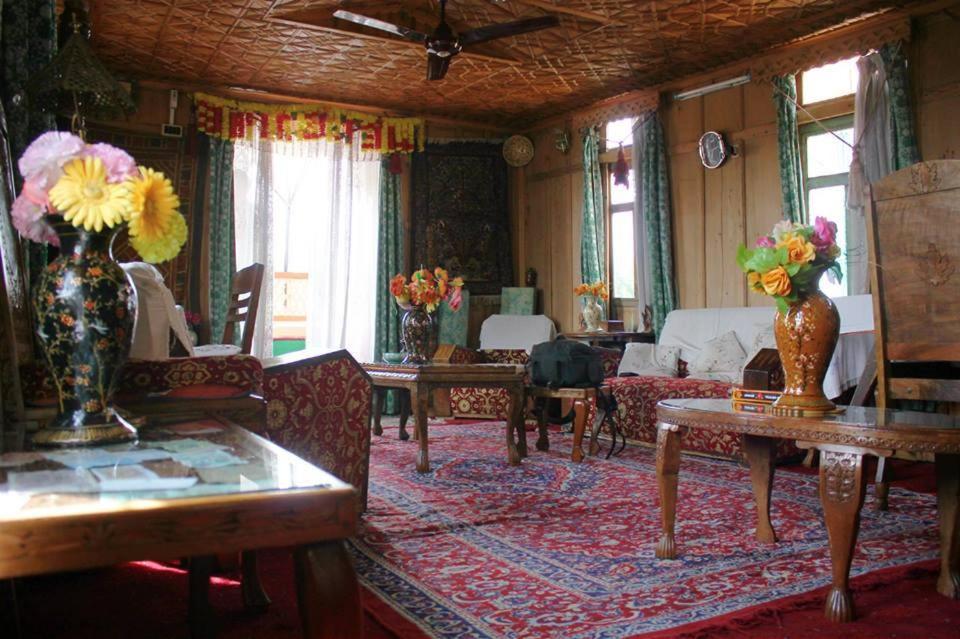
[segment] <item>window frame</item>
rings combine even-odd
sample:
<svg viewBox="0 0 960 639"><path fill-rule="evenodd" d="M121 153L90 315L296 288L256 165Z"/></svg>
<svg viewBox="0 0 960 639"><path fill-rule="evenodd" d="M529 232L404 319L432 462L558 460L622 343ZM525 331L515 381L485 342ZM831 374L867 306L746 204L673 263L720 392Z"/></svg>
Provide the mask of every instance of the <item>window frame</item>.
<svg viewBox="0 0 960 639"><path fill-rule="evenodd" d="M637 259L637 246L634 247L633 272L633 287L634 295L630 297L615 297L614 282L614 267L612 233L611 235L613 214L629 211L633 211L634 237L636 237L636 230L638 222L638 214L635 201L613 205L610 191L613 172L612 167L616 163L620 148L619 143L616 148L608 147L609 141L606 137L606 126L604 126L602 139L604 151L600 155L600 161L602 169L604 201L604 210L606 234L608 283L610 290L611 302L619 302L621 305L640 302L637 294L639 290L639 277ZM632 169L632 141L631 144L622 146L628 169ZM637 120L637 116L629 116L625 118L618 118Z"/></svg>

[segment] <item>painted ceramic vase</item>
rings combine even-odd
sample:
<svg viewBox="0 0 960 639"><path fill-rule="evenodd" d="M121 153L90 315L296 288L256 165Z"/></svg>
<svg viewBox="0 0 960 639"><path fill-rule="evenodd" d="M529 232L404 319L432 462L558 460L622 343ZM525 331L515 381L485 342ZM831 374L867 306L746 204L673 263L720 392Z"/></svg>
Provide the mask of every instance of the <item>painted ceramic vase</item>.
<svg viewBox="0 0 960 639"><path fill-rule="evenodd" d="M108 256L112 231L88 232L55 218L53 225L60 239L60 256L47 266L38 281L35 300L35 319L40 345L59 394L59 414L49 425L34 436L34 442L41 445L88 445L135 439L136 431L117 417L110 404L116 375L128 356L132 338L135 308L135 294L123 270Z"/></svg>
<svg viewBox="0 0 960 639"><path fill-rule="evenodd" d="M405 353L403 364L410 364L421 365L431 362L438 347L438 332L439 326L434 316L426 311L423 306L411 306L405 310L401 326L401 335Z"/></svg>
<svg viewBox="0 0 960 639"><path fill-rule="evenodd" d="M584 330L588 332L598 332L602 330L600 323L602 318L602 309L593 296L585 296L585 302L582 310L582 314L584 325Z"/></svg>
<svg viewBox="0 0 960 639"><path fill-rule="evenodd" d="M815 416L834 411L836 407L823 393L823 382L839 337L840 319L838 312L831 299L818 290L789 307L787 313L776 312L775 321L775 336L784 373L784 391L774 405L775 412L801 416Z"/></svg>

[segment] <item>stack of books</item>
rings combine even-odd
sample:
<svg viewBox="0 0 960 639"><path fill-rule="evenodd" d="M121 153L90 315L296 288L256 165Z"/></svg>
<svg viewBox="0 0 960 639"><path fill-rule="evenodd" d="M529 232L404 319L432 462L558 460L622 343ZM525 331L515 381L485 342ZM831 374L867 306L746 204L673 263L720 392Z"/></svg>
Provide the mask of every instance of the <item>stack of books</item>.
<svg viewBox="0 0 960 639"><path fill-rule="evenodd" d="M732 402L734 410L743 412L760 413L766 412L771 405L781 396L780 391L749 389L737 387L733 389Z"/></svg>

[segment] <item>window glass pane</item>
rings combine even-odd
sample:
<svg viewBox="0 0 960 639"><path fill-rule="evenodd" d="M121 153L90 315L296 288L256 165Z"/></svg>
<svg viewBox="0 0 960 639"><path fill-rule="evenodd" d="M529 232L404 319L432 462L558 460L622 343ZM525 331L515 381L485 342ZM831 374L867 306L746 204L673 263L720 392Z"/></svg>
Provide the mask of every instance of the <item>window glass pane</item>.
<svg viewBox="0 0 960 639"><path fill-rule="evenodd" d="M836 137L837 135L852 146L853 140L853 128L835 130L836 135L825 132L808 136L806 145L807 173L808 178L846 173L848 172L852 158L852 148Z"/></svg>
<svg viewBox="0 0 960 639"><path fill-rule="evenodd" d="M847 296L847 273L846 256L847 252L846 233L846 185L835 186L811 189L809 193L809 219L813 220L820 215L837 224L837 242L843 251L840 261L844 277L841 283L831 282L825 273L820 282L821 290L830 297Z"/></svg>
<svg viewBox="0 0 960 639"><path fill-rule="evenodd" d="M823 101L838 97L855 93L858 80L857 57L830 64L803 72L801 81L802 103L807 104Z"/></svg>
<svg viewBox="0 0 960 639"><path fill-rule="evenodd" d="M634 248L634 219L633 210L614 212L611 216L611 233L613 284L613 296L617 298L635 298L635 266L636 262Z"/></svg>
<svg viewBox="0 0 960 639"><path fill-rule="evenodd" d="M628 146L632 145L632 128L637 118L626 118L621 120L611 121L606 124L605 131L606 149L612 149L616 148L621 144Z"/></svg>
<svg viewBox="0 0 960 639"><path fill-rule="evenodd" d="M614 177L611 169L609 186L610 202L611 205L634 203L634 174L631 168L628 173L628 187L619 184L615 184Z"/></svg>

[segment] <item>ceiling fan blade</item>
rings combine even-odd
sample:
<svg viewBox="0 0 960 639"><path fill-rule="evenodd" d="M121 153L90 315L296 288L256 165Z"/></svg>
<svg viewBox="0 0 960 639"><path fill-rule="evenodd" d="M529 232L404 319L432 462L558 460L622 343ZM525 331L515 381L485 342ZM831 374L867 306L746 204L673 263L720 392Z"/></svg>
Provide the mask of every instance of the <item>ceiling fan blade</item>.
<svg viewBox="0 0 960 639"><path fill-rule="evenodd" d="M441 80L447 73L452 56L448 57L442 57L432 54L428 54L427 77L428 80Z"/></svg>
<svg viewBox="0 0 960 639"><path fill-rule="evenodd" d="M427 35L412 29L396 25L374 18L343 10L337 10L332 14L336 18L352 22L360 25L378 29L399 36L412 41L423 43L427 39Z"/></svg>
<svg viewBox="0 0 960 639"><path fill-rule="evenodd" d="M462 45L474 44L500 38L512 36L548 28L559 26L559 19L555 16L550 15L525 19L512 22L489 25L461 33L459 39Z"/></svg>

